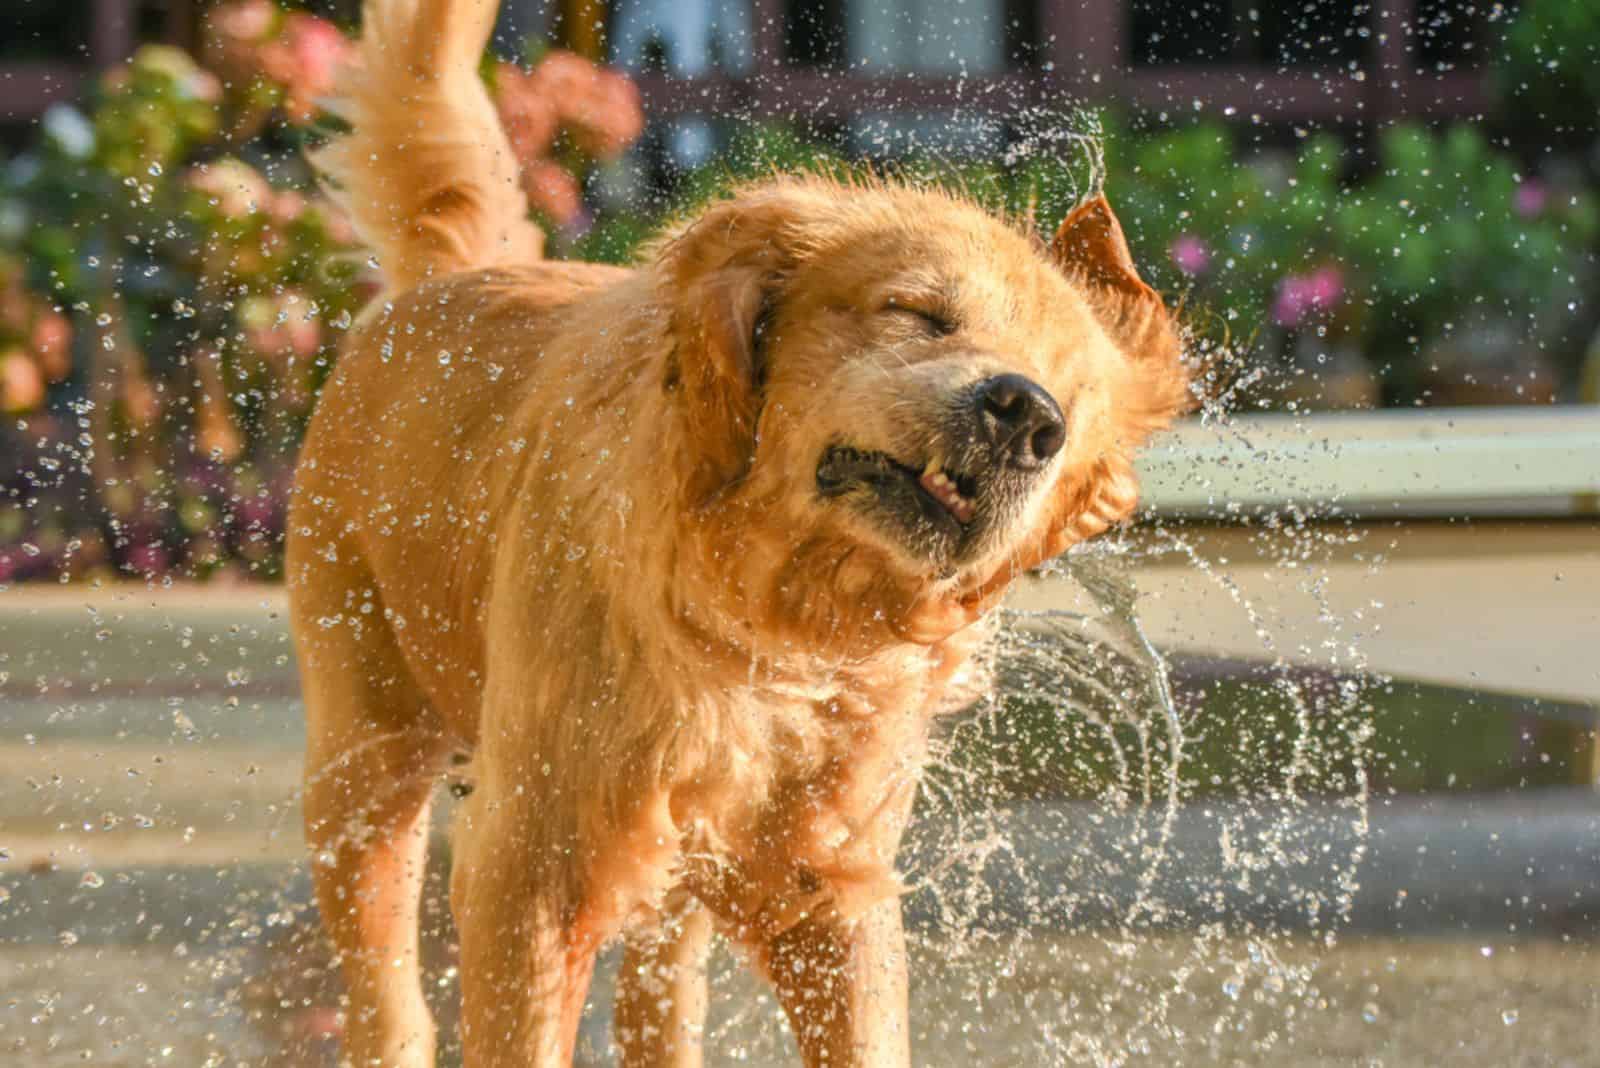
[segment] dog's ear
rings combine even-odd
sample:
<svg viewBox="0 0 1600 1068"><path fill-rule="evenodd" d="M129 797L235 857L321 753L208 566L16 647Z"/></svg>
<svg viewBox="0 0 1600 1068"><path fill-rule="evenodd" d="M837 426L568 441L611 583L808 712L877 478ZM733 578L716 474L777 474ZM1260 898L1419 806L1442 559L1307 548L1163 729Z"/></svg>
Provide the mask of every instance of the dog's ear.
<svg viewBox="0 0 1600 1068"><path fill-rule="evenodd" d="M752 460L766 350L764 334L784 283L793 266L802 213L794 198L779 190L759 190L713 206L662 250L661 261L674 348L666 385L682 395L687 432L700 449L702 470L696 476L696 493L704 497L739 477Z"/></svg>
<svg viewBox="0 0 1600 1068"><path fill-rule="evenodd" d="M1139 277L1122 227L1104 194L1097 194L1075 207L1060 225L1049 249L1056 264L1080 289L1107 335L1129 358L1132 376L1117 413L1120 425L1114 450L1101 458L1084 481L1064 494L1052 537L1051 556L1106 529L1130 515L1138 502L1138 483L1128 456L1153 432L1166 426L1177 416L1195 406L1176 322L1159 295Z"/></svg>
<svg viewBox="0 0 1600 1068"><path fill-rule="evenodd" d="M1051 242L1050 251L1057 266L1077 284L1106 333L1131 360L1137 381L1124 416L1133 444L1196 405L1190 389L1191 373L1185 362L1177 323L1158 293L1139 277L1121 225L1103 194L1097 194L1075 207L1064 219Z"/></svg>
<svg viewBox="0 0 1600 1068"><path fill-rule="evenodd" d="M1179 344L1172 318L1160 296L1138 276L1122 227L1103 194L1097 194L1076 206L1063 220L1050 245L1051 256L1064 273L1079 283L1106 331L1129 356L1138 359L1176 360Z"/></svg>

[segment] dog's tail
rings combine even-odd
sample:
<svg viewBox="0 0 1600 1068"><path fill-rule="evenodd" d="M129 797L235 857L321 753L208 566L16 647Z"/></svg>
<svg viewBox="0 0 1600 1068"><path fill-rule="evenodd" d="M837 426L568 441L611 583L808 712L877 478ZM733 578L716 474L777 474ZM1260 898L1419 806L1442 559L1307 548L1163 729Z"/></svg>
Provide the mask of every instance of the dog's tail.
<svg viewBox="0 0 1600 1068"><path fill-rule="evenodd" d="M498 0L366 0L357 56L344 73L331 109L352 128L313 154L312 163L332 184L331 192L348 213L361 240L376 253L387 291L403 291L431 276L539 259L545 235L528 218L527 202L519 182L518 163L479 73L479 61L495 20Z"/></svg>

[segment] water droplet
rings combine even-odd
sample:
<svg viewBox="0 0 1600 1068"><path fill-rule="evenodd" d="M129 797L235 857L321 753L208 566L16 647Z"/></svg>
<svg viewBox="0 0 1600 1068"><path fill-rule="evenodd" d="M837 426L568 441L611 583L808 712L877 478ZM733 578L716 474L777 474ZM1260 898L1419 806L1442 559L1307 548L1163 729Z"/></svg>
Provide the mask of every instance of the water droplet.
<svg viewBox="0 0 1600 1068"><path fill-rule="evenodd" d="M1377 1022L1380 1015L1379 1007L1375 1003L1369 1002L1363 1006L1362 1013L1362 1019L1369 1024Z"/></svg>
<svg viewBox="0 0 1600 1068"><path fill-rule="evenodd" d="M105 885L105 880L98 872L91 870L85 872L82 876L79 883L80 887L90 889L99 889Z"/></svg>

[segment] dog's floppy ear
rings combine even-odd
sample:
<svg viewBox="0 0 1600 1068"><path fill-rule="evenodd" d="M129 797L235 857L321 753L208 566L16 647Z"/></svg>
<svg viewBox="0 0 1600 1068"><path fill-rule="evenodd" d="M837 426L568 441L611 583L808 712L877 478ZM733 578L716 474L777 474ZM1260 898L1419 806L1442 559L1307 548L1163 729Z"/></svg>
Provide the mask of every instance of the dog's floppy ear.
<svg viewBox="0 0 1600 1068"><path fill-rule="evenodd" d="M1049 248L1056 265L1078 286L1107 335L1128 356L1133 372L1132 387L1122 399L1117 450L1100 459L1087 480L1064 498L1051 549L1052 555L1117 523L1133 511L1138 499L1138 483L1128 458L1134 448L1195 404L1175 322L1160 296L1139 277L1123 229L1103 194L1097 193L1074 208L1061 223Z"/></svg>
<svg viewBox="0 0 1600 1068"><path fill-rule="evenodd" d="M1098 321L1112 340L1130 358L1138 384L1123 415L1133 441L1129 447L1196 405L1176 323L1159 294L1140 279L1122 228L1104 195L1097 193L1074 208L1062 222L1050 245L1051 255L1058 267L1080 287Z"/></svg>
<svg viewBox="0 0 1600 1068"><path fill-rule="evenodd" d="M759 413L764 350L763 334L785 278L794 266L793 250L800 219L799 206L781 190L758 190L713 206L662 250L661 258L674 348L667 385L681 394L687 432L701 452L701 469L695 478L695 492L703 498L737 478L748 466L754 450L755 423Z"/></svg>
<svg viewBox="0 0 1600 1068"><path fill-rule="evenodd" d="M1160 296L1140 279L1122 228L1104 195L1098 193L1076 206L1064 219L1050 244L1051 256L1066 275L1079 282L1106 331L1128 355L1134 358L1176 359L1179 343L1171 318Z"/></svg>

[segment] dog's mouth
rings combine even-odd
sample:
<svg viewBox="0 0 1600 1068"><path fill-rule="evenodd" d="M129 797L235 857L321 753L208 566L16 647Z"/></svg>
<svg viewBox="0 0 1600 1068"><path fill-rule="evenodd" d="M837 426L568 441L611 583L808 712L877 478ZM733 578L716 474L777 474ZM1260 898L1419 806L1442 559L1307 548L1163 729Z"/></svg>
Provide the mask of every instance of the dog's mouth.
<svg viewBox="0 0 1600 1068"><path fill-rule="evenodd" d="M868 494L871 502L919 540L931 540L947 551L967 537L980 518L981 485L975 476L948 468L933 458L918 465L907 464L881 451L867 451L845 446L832 446L824 452L816 471L817 488L824 498L839 498L854 494Z"/></svg>

